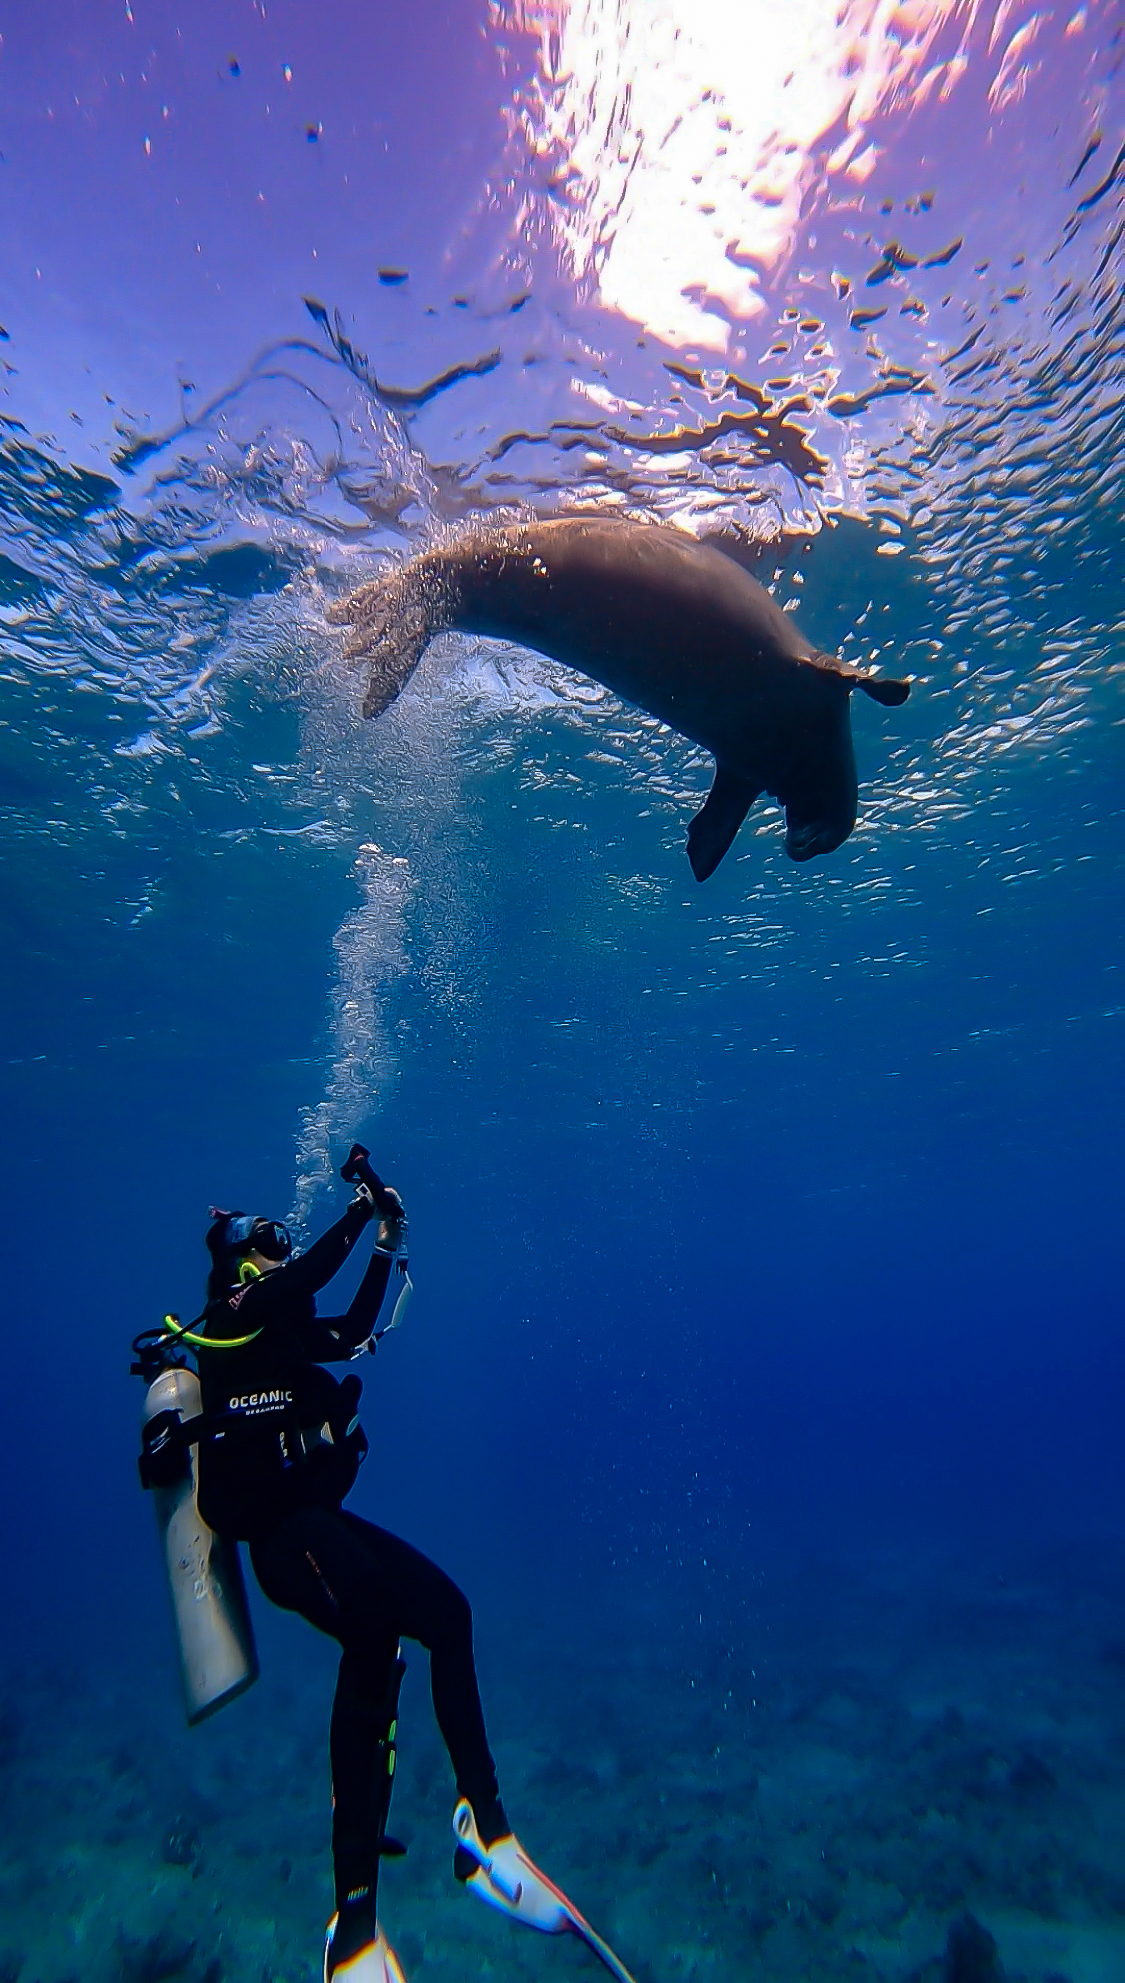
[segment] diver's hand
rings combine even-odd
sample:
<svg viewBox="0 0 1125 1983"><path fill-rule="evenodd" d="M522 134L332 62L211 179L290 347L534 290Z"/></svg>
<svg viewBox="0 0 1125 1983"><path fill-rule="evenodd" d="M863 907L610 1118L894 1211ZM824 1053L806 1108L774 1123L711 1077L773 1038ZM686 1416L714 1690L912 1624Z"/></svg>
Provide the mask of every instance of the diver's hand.
<svg viewBox="0 0 1125 1983"><path fill-rule="evenodd" d="M384 1204L375 1240L375 1246L388 1251L396 1251L400 1245L406 1228L406 1215L400 1195L393 1187L384 1186Z"/></svg>

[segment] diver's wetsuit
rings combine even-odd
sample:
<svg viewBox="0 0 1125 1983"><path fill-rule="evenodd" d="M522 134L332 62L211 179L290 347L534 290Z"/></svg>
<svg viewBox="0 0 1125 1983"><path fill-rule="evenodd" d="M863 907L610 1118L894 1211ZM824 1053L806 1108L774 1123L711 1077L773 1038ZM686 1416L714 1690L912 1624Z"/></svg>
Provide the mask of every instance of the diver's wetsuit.
<svg viewBox="0 0 1125 1983"><path fill-rule="evenodd" d="M372 1213L360 1200L305 1253L260 1278L209 1301L203 1331L217 1341L253 1336L245 1345L198 1351L203 1409L211 1427L199 1450L199 1509L212 1529L248 1542L255 1574L266 1596L339 1641L342 1651L331 1725L333 1844L338 1909L357 1888L374 1890L390 1785L379 1781L380 1748L393 1738L399 1635L418 1640L430 1653L432 1702L461 1794L469 1798L482 1835L490 1842L508 1830L487 1739L475 1672L470 1604L449 1577L409 1544L341 1508L368 1445L354 1417L361 1385L354 1375L340 1384L320 1365L345 1359L371 1335L387 1286L393 1256L377 1248L345 1315L318 1318L314 1296L340 1269Z"/></svg>

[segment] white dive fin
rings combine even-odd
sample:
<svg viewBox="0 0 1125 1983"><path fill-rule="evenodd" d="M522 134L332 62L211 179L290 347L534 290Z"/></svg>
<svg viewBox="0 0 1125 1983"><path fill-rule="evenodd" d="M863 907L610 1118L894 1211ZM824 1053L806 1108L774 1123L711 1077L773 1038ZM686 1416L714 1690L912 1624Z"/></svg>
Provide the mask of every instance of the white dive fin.
<svg viewBox="0 0 1125 1983"><path fill-rule="evenodd" d="M407 1255L401 1248L394 1257L394 1264L401 1278L401 1286L388 1321L381 1326L376 1325L368 1339L352 1353L352 1361L361 1357L367 1352L373 1353L383 1338L401 1325L414 1290L410 1275Z"/></svg>
<svg viewBox="0 0 1125 1983"><path fill-rule="evenodd" d="M478 1864L466 1885L487 1903L517 1920L546 1933L573 1933L586 1943L619 1983L633 1983L631 1976L605 1942L596 1933L565 1894L534 1865L514 1835L510 1834L489 1847L480 1839L470 1803L462 1798L454 1810L453 1829L458 1843Z"/></svg>
<svg viewBox="0 0 1125 1983"><path fill-rule="evenodd" d="M390 1321L381 1333L386 1334L399 1327L402 1322L413 1291L413 1284L404 1263L402 1271L402 1286L395 1302Z"/></svg>
<svg viewBox="0 0 1125 1983"><path fill-rule="evenodd" d="M366 1943L350 1957L336 1966L330 1968L330 1955L337 1916L333 1915L326 1932L324 1959L324 1983L406 1983L403 1970L395 1953L388 1943L381 1927L377 1927L374 1941Z"/></svg>

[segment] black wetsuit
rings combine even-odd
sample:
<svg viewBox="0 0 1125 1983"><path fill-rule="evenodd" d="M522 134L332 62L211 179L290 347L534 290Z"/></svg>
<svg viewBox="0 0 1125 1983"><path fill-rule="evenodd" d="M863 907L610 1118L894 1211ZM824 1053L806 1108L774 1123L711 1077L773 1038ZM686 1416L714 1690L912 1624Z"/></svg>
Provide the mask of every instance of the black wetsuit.
<svg viewBox="0 0 1125 1983"><path fill-rule="evenodd" d="M200 1350L198 1358L203 1407L210 1428L199 1453L199 1511L214 1530L246 1541L263 1593L338 1641L342 1650L331 1725L334 1857L338 1908L357 1890L374 1890L391 1786L381 1759L394 1739L400 1635L417 1640L429 1651L434 1713L452 1760L458 1791L470 1800L482 1836L491 1841L508 1830L487 1738L475 1672L469 1602L445 1573L409 1544L341 1508L367 1446L355 1418L360 1386L354 1375L339 1384L321 1364L345 1359L371 1335L386 1290L393 1257L377 1248L345 1316L317 1317L315 1295L340 1269L372 1214L358 1201L307 1253L207 1304L204 1332L218 1342L253 1336L245 1345Z"/></svg>

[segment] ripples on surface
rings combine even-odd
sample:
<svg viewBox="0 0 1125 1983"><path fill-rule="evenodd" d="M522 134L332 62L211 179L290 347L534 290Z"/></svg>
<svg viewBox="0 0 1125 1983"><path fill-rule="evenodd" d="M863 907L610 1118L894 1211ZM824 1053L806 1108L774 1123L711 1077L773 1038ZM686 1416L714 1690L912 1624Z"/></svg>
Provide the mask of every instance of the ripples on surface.
<svg viewBox="0 0 1125 1983"><path fill-rule="evenodd" d="M750 822L736 872L741 906L699 904L652 974L666 1002L709 982L759 980L792 958L794 903L822 905L825 980L847 955L873 977L919 963L919 947L890 935L927 885L903 852L971 842L978 809L1007 850L990 887L1059 864L1026 796L1003 818L1013 775L1045 792L1083 772L1112 718L1122 630L1121 52L1107 8L1057 13L929 0L909 9L653 5L642 36L625 0L576 0L572 7L494 7L491 31L510 43L512 83L504 167L477 204L458 293L436 329L408 288L352 325L349 299L310 299L308 335L265 351L218 401L172 435L120 433L114 462L99 474L6 420L0 457L0 604L5 779L29 893L70 863L100 915L125 924L152 912L168 847L187 827L216 849L256 834L354 865L361 903L339 932L332 1075L302 1132L300 1206L306 1209L331 1143L393 1076L396 1001L405 977L433 1005L474 1004L482 939L507 817L581 834L591 815L629 823L624 862L603 855L604 914L642 935L656 900L681 900L669 863L709 776L702 755L551 663L470 643L444 642L383 724L364 728L321 616L325 598L428 535L494 509L597 501L719 535L792 602L821 642L920 678L908 732L857 716L865 808L854 841L818 876L782 871L772 818ZM496 807L481 829L467 795Z"/></svg>

